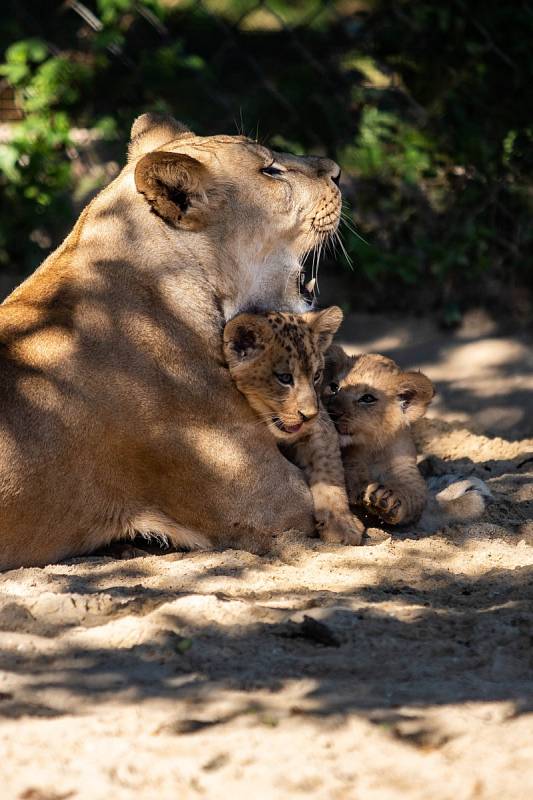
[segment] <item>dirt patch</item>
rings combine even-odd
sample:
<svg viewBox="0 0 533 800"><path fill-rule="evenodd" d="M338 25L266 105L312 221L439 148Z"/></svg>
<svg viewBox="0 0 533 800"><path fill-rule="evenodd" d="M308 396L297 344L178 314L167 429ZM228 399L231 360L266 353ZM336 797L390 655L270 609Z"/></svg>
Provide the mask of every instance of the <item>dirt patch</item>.
<svg viewBox="0 0 533 800"><path fill-rule="evenodd" d="M533 459L533 440L514 442L473 435L457 425L434 422L421 425L417 435L424 455L432 455L432 468L474 474L486 479L495 499L479 523L452 527L429 537L405 531L392 537L376 529L362 548L333 547L286 536L274 557L264 558L240 552L152 555L124 560L105 557L79 559L43 569L21 569L0 577L0 750L3 797L95 800L254 797L366 798L508 799L533 797L531 733L533 705Z"/></svg>

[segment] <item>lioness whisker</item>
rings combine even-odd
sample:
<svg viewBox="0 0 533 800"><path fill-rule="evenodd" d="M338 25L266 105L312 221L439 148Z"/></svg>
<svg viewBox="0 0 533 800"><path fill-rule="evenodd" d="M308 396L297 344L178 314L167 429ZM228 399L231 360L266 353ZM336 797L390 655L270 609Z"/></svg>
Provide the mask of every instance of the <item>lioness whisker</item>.
<svg viewBox="0 0 533 800"><path fill-rule="evenodd" d="M338 232L335 232L336 241L337 241L346 260L350 268L353 269L354 267L353 261L347 251Z"/></svg>
<svg viewBox="0 0 533 800"><path fill-rule="evenodd" d="M369 245L369 242L358 232L354 226L352 221L344 216L341 210L341 217L340 222L346 226L351 233L361 240L365 244Z"/></svg>

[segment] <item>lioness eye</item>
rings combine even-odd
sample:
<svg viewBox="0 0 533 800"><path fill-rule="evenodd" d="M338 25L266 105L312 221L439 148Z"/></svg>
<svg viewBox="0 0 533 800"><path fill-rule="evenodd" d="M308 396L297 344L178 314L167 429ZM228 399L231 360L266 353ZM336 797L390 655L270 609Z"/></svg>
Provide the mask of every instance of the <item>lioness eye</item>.
<svg viewBox="0 0 533 800"><path fill-rule="evenodd" d="M329 388L332 393L333 394L337 394L339 390L339 384L335 382L331 382L329 385Z"/></svg>
<svg viewBox="0 0 533 800"><path fill-rule="evenodd" d="M313 380L314 380L314 383L318 383L320 380L322 376L322 372L323 371L319 370L315 373Z"/></svg>
<svg viewBox="0 0 533 800"><path fill-rule="evenodd" d="M293 377L292 374L288 373L274 373L276 378L281 384L286 385L292 385L293 381Z"/></svg>
<svg viewBox="0 0 533 800"><path fill-rule="evenodd" d="M279 168L272 164L268 166L261 169L261 172L266 175L271 176L279 175L283 173L283 170Z"/></svg>
<svg viewBox="0 0 533 800"><path fill-rule="evenodd" d="M359 398L358 402L364 404L372 404L376 402L378 398L368 393L363 395Z"/></svg>

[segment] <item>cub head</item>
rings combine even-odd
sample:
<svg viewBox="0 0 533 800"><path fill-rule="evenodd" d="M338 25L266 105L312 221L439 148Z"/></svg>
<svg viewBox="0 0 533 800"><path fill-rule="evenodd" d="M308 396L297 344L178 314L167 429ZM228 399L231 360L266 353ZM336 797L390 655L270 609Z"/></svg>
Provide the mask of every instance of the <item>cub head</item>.
<svg viewBox="0 0 533 800"><path fill-rule="evenodd" d="M341 446L356 444L375 452L388 444L399 432L424 415L435 393L433 383L421 372L405 372L392 360L381 355L369 354L349 357L339 345L333 345L326 354L326 364L321 392L324 403L341 437Z"/></svg>
<svg viewBox="0 0 533 800"><path fill-rule="evenodd" d="M318 393L324 366L324 356L342 320L342 311L337 307L331 307L324 310L299 314L271 312L263 314L240 314L225 325L223 340L224 354L232 377L238 388L261 419L278 439L292 440L303 434L319 413Z"/></svg>

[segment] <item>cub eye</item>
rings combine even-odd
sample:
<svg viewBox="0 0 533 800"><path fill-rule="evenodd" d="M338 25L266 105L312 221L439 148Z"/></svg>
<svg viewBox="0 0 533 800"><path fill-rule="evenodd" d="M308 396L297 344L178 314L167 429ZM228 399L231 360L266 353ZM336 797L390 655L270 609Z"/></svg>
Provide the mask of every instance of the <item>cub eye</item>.
<svg viewBox="0 0 533 800"><path fill-rule="evenodd" d="M329 388L332 394L334 394L334 395L338 393L340 388L339 384L335 382L332 382L329 384Z"/></svg>
<svg viewBox="0 0 533 800"><path fill-rule="evenodd" d="M320 380L322 376L322 370L318 370L314 375L313 379L314 383L318 383Z"/></svg>
<svg viewBox="0 0 533 800"><path fill-rule="evenodd" d="M368 393L363 395L358 399L358 403L365 404L369 405L374 403L377 402L377 398L371 394Z"/></svg>
<svg viewBox="0 0 533 800"><path fill-rule="evenodd" d="M282 174L284 170L280 169L282 168L277 167L273 164L270 165L259 170L264 174L270 176L274 176Z"/></svg>
<svg viewBox="0 0 533 800"><path fill-rule="evenodd" d="M279 382L283 385L292 385L293 383L293 378L292 374L288 373L274 373L275 376Z"/></svg>

